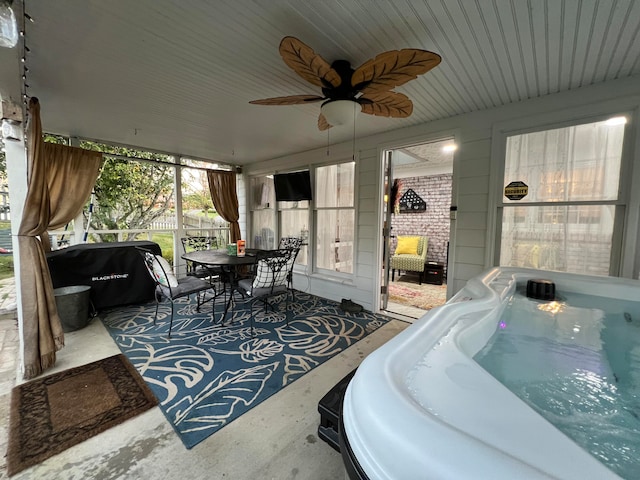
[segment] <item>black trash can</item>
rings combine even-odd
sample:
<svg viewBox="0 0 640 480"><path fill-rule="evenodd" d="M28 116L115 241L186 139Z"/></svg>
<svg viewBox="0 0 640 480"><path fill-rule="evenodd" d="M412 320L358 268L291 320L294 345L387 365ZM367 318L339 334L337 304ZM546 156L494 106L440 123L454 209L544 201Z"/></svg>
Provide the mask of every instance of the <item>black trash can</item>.
<svg viewBox="0 0 640 480"><path fill-rule="evenodd" d="M64 332L71 332L85 327L89 322L90 286L79 285L77 286L67 286L54 289L54 294L58 311L62 326Z"/></svg>

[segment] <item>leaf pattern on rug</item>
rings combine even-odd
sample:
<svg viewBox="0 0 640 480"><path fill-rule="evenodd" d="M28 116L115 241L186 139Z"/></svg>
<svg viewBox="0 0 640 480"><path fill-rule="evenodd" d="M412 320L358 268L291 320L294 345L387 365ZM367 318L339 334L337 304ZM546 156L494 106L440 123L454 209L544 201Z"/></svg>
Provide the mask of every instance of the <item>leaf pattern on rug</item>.
<svg viewBox="0 0 640 480"><path fill-rule="evenodd" d="M284 386L308 372L320 364L319 362L308 356L304 355L295 355L285 354L285 368L284 366L285 373L283 377L282 385Z"/></svg>
<svg viewBox="0 0 640 480"><path fill-rule="evenodd" d="M187 448L192 447L241 415L386 323L388 318L368 312L348 314L341 311L337 303L306 293L295 291L295 301L273 302L274 311L265 314L261 305L253 305L253 335L251 328L251 301L236 298L222 325L220 321L226 305L222 296L200 308L198 313L195 296L176 301L171 338L168 337L171 304L162 303L154 325L155 302L112 310L101 315L104 324L123 353L129 357L159 400L162 411Z"/></svg>
<svg viewBox="0 0 640 480"><path fill-rule="evenodd" d="M223 327L200 336L197 341L198 345L206 344L213 345L221 345L235 342L239 340L243 340L251 338L251 332L250 328L235 329L228 327Z"/></svg>
<svg viewBox="0 0 640 480"><path fill-rule="evenodd" d="M136 348L127 352L128 357L147 382L163 389L166 393L160 400L162 405L167 405L175 398L180 389L178 383L187 388L192 388L205 378L206 373L213 369L214 361L210 353L203 349L197 349L180 345L174 345L157 349L152 345L148 345L144 348Z"/></svg>
<svg viewBox="0 0 640 480"><path fill-rule="evenodd" d="M130 334L137 334L144 331L149 328L153 328L153 317L149 317L148 310L144 307L136 307L131 311L113 311L108 313L108 317L110 321L109 327Z"/></svg>
<svg viewBox="0 0 640 480"><path fill-rule="evenodd" d="M254 319L255 323L262 323L267 324L284 322L286 319L286 313L277 311L275 312L270 311L268 312L260 311L255 314Z"/></svg>
<svg viewBox="0 0 640 480"><path fill-rule="evenodd" d="M328 315L323 317L311 317L293 322L287 327L280 327L276 329L281 340L287 343L290 348L303 350L309 354L320 356L332 356L344 349L339 345L346 340L348 347L365 334L364 327L344 317Z"/></svg>
<svg viewBox="0 0 640 480"><path fill-rule="evenodd" d="M225 371L208 384L195 396L185 396L180 401L169 407L168 412L174 413L175 425L179 427L187 418L189 426L183 431L187 432L222 425L233 413L236 405L250 405L262 391L267 380L271 377L278 366L280 362L275 362L267 365L259 365L246 369L235 371ZM216 414L197 418L189 417L190 411L212 405L216 407Z"/></svg>
<svg viewBox="0 0 640 480"><path fill-rule="evenodd" d="M242 358L245 362L253 363L273 357L281 353L284 349L284 345L275 341L267 339L253 339L249 341L242 343L239 347Z"/></svg>
<svg viewBox="0 0 640 480"><path fill-rule="evenodd" d="M211 348L207 349L212 353L224 355L239 355L243 361L247 363L254 363L262 361L278 355L285 349L283 344L272 340L255 338L239 344L232 349Z"/></svg>
<svg viewBox="0 0 640 480"><path fill-rule="evenodd" d="M386 323L386 321L376 320L372 320L365 326L367 333L370 333L376 330L382 326Z"/></svg>

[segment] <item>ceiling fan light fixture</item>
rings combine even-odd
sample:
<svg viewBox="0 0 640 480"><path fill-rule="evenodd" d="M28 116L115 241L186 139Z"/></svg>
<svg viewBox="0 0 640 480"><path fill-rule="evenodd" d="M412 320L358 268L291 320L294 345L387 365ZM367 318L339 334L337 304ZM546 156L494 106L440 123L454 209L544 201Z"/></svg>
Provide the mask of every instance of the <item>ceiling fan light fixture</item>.
<svg viewBox="0 0 640 480"><path fill-rule="evenodd" d="M12 48L16 46L18 42L19 36L17 21L14 13L11 7L12 0L0 0L0 47Z"/></svg>
<svg viewBox="0 0 640 480"><path fill-rule="evenodd" d="M326 102L321 106L321 110L328 123L333 126L347 125L353 123L357 111L356 108L360 105L356 102L351 100L331 100Z"/></svg>

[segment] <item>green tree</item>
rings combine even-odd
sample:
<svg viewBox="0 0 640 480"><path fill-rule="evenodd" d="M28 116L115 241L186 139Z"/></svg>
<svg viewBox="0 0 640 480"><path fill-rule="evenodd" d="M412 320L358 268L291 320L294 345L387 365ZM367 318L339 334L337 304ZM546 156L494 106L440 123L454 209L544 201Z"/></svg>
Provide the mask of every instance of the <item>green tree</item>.
<svg viewBox="0 0 640 480"><path fill-rule="evenodd" d="M0 177L6 181L6 156L4 151L0 149ZM44 141L52 143L61 143L66 144L66 138L50 134L44 134Z"/></svg>
<svg viewBox="0 0 640 480"><path fill-rule="evenodd" d="M204 166L201 161L196 161L191 159L185 158L183 162L185 166L182 170L181 186L182 190L183 208L186 212L195 210L199 210L207 216L209 211L214 209L213 204L209 190L209 185L206 172L199 169Z"/></svg>
<svg viewBox="0 0 640 480"><path fill-rule="evenodd" d="M190 210L199 210L206 214L211 210L213 210L213 205L211 197L208 192L199 191L195 191L188 194L183 197L183 208Z"/></svg>
<svg viewBox="0 0 640 480"><path fill-rule="evenodd" d="M153 221L167 212L172 205L174 189L172 166L114 158L106 158L95 186L94 207L91 217L90 225L93 230L147 229ZM173 157L163 154L87 141L80 141L81 148L99 151L115 155L167 162L173 162ZM67 137L45 133L43 137L45 142L63 144L70 144ZM0 179L6 174L6 161L4 152L0 152ZM98 234L102 242L117 241L117 234ZM124 240L133 239L135 234L125 235Z"/></svg>
<svg viewBox="0 0 640 480"><path fill-rule="evenodd" d="M65 145L69 145L69 141L68 138L60 135L56 135L48 133L44 133L43 136L45 142L49 143L53 143Z"/></svg>
<svg viewBox="0 0 640 480"><path fill-rule="evenodd" d="M92 230L147 229L153 221L167 212L172 207L174 188L173 166L115 158L106 158L95 186L94 206L90 223ZM80 147L117 155L163 161L172 161L172 156L85 141L82 141ZM115 241L118 237L114 234L99 234L101 241ZM124 240L134 239L136 234L124 235Z"/></svg>

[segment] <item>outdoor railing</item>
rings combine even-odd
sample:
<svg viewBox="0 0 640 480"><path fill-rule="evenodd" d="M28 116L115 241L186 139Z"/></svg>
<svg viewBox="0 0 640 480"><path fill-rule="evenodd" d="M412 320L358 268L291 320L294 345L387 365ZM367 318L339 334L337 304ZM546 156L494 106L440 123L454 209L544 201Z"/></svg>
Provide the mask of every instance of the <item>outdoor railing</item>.
<svg viewBox="0 0 640 480"><path fill-rule="evenodd" d="M216 219L205 217L201 215L194 215L187 213L183 213L182 220L183 229L191 228L204 229L208 229L217 228L225 225L226 222L221 222L219 217ZM172 213L166 213L155 218L149 225L149 229L154 230L164 230L176 228L176 216Z"/></svg>
<svg viewBox="0 0 640 480"><path fill-rule="evenodd" d="M175 229L127 229L125 230L90 230L88 233L88 241L84 242L82 238L76 240L76 235L74 231L70 230L58 230L48 232L50 237L52 250L68 247L67 246L85 243L101 243L99 235L104 234L114 235L118 241L145 240L160 242L158 236L166 235L171 237L171 241L162 243L170 243L171 247L171 251L163 251L163 256L172 258L166 258L174 265L180 265L184 263L179 259L183 253L180 240ZM220 226L212 228L194 228L185 226L183 230L185 236L207 236L217 238L218 248L225 248L230 241L230 230L229 226ZM179 245L178 250L174 250L173 245Z"/></svg>

